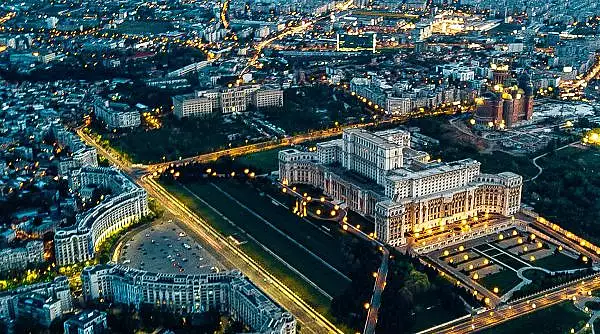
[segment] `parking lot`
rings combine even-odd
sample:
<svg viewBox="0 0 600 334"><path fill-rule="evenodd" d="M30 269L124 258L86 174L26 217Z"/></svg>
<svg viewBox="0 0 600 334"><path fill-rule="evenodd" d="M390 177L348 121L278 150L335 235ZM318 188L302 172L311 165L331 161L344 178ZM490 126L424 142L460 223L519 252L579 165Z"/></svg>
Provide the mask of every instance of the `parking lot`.
<svg viewBox="0 0 600 334"><path fill-rule="evenodd" d="M223 268L214 257L176 225L172 222L161 222L141 231L124 243L119 258L119 263L152 272L186 274L198 274L216 272Z"/></svg>

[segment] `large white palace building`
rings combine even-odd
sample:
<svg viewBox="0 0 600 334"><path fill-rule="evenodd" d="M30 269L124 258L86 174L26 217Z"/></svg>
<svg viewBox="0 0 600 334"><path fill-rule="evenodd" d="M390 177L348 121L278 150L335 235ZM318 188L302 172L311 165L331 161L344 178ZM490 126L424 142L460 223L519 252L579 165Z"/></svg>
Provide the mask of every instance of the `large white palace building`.
<svg viewBox="0 0 600 334"><path fill-rule="evenodd" d="M147 192L136 184L121 172L113 168L93 167L84 167L78 170L73 171L69 179L70 191L76 191L91 186L101 187L106 189L110 189L112 194L108 196L98 205L76 217L76 223L71 226L57 230L54 238L56 261L59 266L76 263L92 259L100 244L108 237L120 230L127 227L149 213Z"/></svg>
<svg viewBox="0 0 600 334"><path fill-rule="evenodd" d="M429 154L410 148L410 133L399 129L372 132L362 129L346 129L342 138L318 144L316 152L307 152L294 149L279 151L279 175L281 180L290 184L308 184L322 189L328 195L346 204L348 208L370 218L374 218L376 238L395 247L406 244L406 233L424 231L441 227L483 213L495 213L509 217L519 211L521 203L522 177L514 173L484 174L480 172L480 163L471 159L448 162L431 161Z"/></svg>
<svg viewBox="0 0 600 334"><path fill-rule="evenodd" d="M83 269L81 274L84 298L88 300L102 299L112 302L132 304L139 308L141 304L161 305L175 311L198 313L210 311L227 312L236 320L240 321L249 326L253 333L270 334L296 334L296 321L294 317L280 307L238 271L228 271L215 273L195 275L152 273L119 265L97 265Z"/></svg>

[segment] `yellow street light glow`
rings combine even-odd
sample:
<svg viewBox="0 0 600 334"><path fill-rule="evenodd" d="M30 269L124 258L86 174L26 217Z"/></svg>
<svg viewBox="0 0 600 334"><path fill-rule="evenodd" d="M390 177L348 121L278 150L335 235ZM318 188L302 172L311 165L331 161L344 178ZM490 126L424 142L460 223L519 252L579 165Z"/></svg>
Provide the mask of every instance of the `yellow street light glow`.
<svg viewBox="0 0 600 334"><path fill-rule="evenodd" d="M535 261L535 256L531 255L530 257L530 261L533 261L531 262Z"/></svg>
<svg viewBox="0 0 600 334"><path fill-rule="evenodd" d="M347 231L348 229L348 225L346 224L345 223L342 227L344 231Z"/></svg>
<svg viewBox="0 0 600 334"><path fill-rule="evenodd" d="M366 309L369 309L370 308L370 304L369 303L366 303L362 306Z"/></svg>
<svg viewBox="0 0 600 334"><path fill-rule="evenodd" d="M478 273L474 273L473 278L474 279L476 280L480 278L479 277Z"/></svg>
<svg viewBox="0 0 600 334"><path fill-rule="evenodd" d="M317 215L321 215L321 210L319 209L317 209L316 212Z"/></svg>
<svg viewBox="0 0 600 334"><path fill-rule="evenodd" d="M449 255L449 251L447 250L445 250L443 254L445 255L443 256L448 256Z"/></svg>
<svg viewBox="0 0 600 334"><path fill-rule="evenodd" d="M469 257L466 253L463 257L463 258L465 261L469 259Z"/></svg>
<svg viewBox="0 0 600 334"><path fill-rule="evenodd" d="M499 288L498 287L494 287L493 290L493 292L497 294L499 292Z"/></svg>
<svg viewBox="0 0 600 334"><path fill-rule="evenodd" d="M499 240L503 240L504 238L503 234L500 234L498 237Z"/></svg>
<svg viewBox="0 0 600 334"><path fill-rule="evenodd" d="M330 213L331 216L335 216L336 215L336 211L334 210L333 209Z"/></svg>
<svg viewBox="0 0 600 334"><path fill-rule="evenodd" d="M282 188L282 192L285 193L287 192L287 188Z"/></svg>
<svg viewBox="0 0 600 334"><path fill-rule="evenodd" d="M464 251L464 246L460 245L462 246L459 246L459 249L458 247L459 251Z"/></svg>

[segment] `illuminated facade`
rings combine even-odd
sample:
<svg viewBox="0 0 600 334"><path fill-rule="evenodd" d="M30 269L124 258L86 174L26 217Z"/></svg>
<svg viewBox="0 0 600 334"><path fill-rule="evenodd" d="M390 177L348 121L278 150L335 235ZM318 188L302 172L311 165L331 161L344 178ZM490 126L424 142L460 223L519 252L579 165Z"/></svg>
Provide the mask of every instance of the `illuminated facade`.
<svg viewBox="0 0 600 334"><path fill-rule="evenodd" d="M109 101L103 101L99 99L94 102L94 112L96 117L104 122L109 130L125 128L134 128L141 125L141 117L140 112L131 109L127 104L119 103L112 103Z"/></svg>
<svg viewBox="0 0 600 334"><path fill-rule="evenodd" d="M71 191L76 191L87 186L92 185L110 189L113 193L98 205L76 217L76 223L71 226L57 230L54 239L56 261L58 265L67 265L92 259L100 244L109 236L130 225L149 213L147 194L144 190L120 172L111 168L95 168L87 167L73 172L69 180Z"/></svg>
<svg viewBox="0 0 600 334"><path fill-rule="evenodd" d="M101 298L108 301L128 304L132 304L139 308L141 304L161 305L173 310L197 313L210 311L227 312L236 320L240 321L252 328L252 333L279 334L296 334L296 321L294 317L275 303L238 271L234 271L196 275L153 273L118 265L98 265L85 268L81 273L84 297L87 301Z"/></svg>
<svg viewBox="0 0 600 334"><path fill-rule="evenodd" d="M179 118L204 116L214 112L220 112L225 114L232 113L244 112L248 110L248 106L253 105L258 108L269 107L279 107L283 106L283 90L272 87L262 87L259 85L246 85L248 86L233 87L217 90L197 91L193 94L177 96L172 97L174 107L173 111L175 116Z"/></svg>
<svg viewBox="0 0 600 334"><path fill-rule="evenodd" d="M403 245L406 241L406 233L446 227L444 226L481 213L495 213L507 216L513 215L520 209L522 177L513 173L485 174L480 173L480 162L468 159L446 163L431 161L427 153L410 148L410 133L396 129L377 132L370 132L360 129L346 129L342 139L318 144L316 152L304 152L293 149L281 151L279 155L279 177L290 184L303 183L323 189L326 194L346 204L348 208L375 220L375 236L380 240L394 246Z"/></svg>
<svg viewBox="0 0 600 334"><path fill-rule="evenodd" d="M508 79L507 72L501 71L495 71L492 90L483 94L478 104L474 114L474 119L476 123L486 127L505 128L511 127L521 122L531 120L533 113L534 106L533 87L530 76L522 73L517 82Z"/></svg>

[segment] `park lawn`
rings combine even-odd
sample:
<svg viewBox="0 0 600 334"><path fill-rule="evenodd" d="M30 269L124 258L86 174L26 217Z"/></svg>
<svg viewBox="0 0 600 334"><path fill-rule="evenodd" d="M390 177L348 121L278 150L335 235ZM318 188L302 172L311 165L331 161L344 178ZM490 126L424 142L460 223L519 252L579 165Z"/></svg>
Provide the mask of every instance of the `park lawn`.
<svg viewBox="0 0 600 334"><path fill-rule="evenodd" d="M124 21L123 23L117 26L116 31L121 33L130 34L154 34L165 33L173 29L173 25L169 22L163 21Z"/></svg>
<svg viewBox="0 0 600 334"><path fill-rule="evenodd" d="M535 265L552 271L558 271L574 269L586 267L586 265L580 261L563 254L559 253L557 254L553 254L549 256L539 259L535 261Z"/></svg>
<svg viewBox="0 0 600 334"><path fill-rule="evenodd" d="M497 273L485 276L479 280L480 284L490 291L493 291L493 287L498 287L499 291L498 295L503 295L509 291L521 282L517 275L517 273L509 269L505 269Z"/></svg>
<svg viewBox="0 0 600 334"><path fill-rule="evenodd" d="M413 331L417 332L448 322L457 318L456 316L444 309L439 305L435 305L429 309L425 309L417 312L415 314ZM466 316L466 310L465 313Z"/></svg>
<svg viewBox="0 0 600 334"><path fill-rule="evenodd" d="M253 166L258 169L265 173L267 173L278 170L278 154L281 148L275 149L259 152L237 157L235 159L240 163L244 165L248 165Z"/></svg>
<svg viewBox="0 0 600 334"><path fill-rule="evenodd" d="M188 185L188 188L220 212L263 245L267 247L275 253L291 266L299 271L318 286L332 296L335 296L342 292L349 282L344 278L321 262L316 259L303 249L285 238L280 234L268 226L236 203L232 201L209 184L196 184ZM197 201L188 193L182 195L194 201ZM236 234L242 232L235 229ZM181 196L181 192L177 192Z"/></svg>
<svg viewBox="0 0 600 334"><path fill-rule="evenodd" d="M317 226L311 225L301 218L292 213L291 209L278 205L274 205L270 198L260 194L248 185L235 182L236 181L225 181L215 183L223 190L236 199L260 215L274 225L330 264L342 272L345 262L345 258L341 251L343 234L336 229L331 229L327 234Z"/></svg>
<svg viewBox="0 0 600 334"><path fill-rule="evenodd" d="M493 258L497 260L496 262L501 262L517 270L521 268L526 266L525 264L506 254L501 254ZM518 255L513 255L514 257L518 257Z"/></svg>
<svg viewBox="0 0 600 334"><path fill-rule="evenodd" d="M567 301L537 311L523 316L488 329L477 332L480 334L510 334L514 333L547 334L552 334L569 333L573 327L576 331L582 328L589 317L574 306L572 302Z"/></svg>
<svg viewBox="0 0 600 334"><path fill-rule="evenodd" d="M425 293L420 296L416 302L417 306L415 310L414 320L414 324L412 331L416 332L427 329L432 327L452 320L467 314L466 310L462 310L462 314L455 312L457 310L450 310L446 309L439 299L438 295L430 293Z"/></svg>

